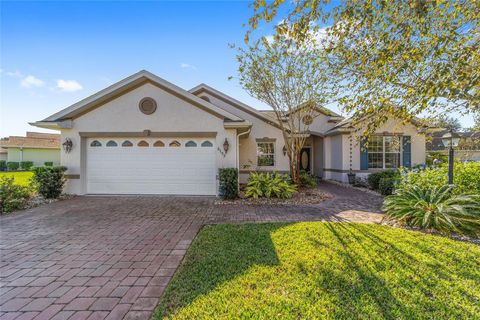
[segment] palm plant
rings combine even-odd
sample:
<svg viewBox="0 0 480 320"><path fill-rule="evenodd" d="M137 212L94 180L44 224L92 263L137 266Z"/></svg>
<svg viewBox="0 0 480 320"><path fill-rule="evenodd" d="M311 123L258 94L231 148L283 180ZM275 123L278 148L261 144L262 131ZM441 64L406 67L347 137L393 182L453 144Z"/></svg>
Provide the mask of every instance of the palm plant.
<svg viewBox="0 0 480 320"><path fill-rule="evenodd" d="M418 227L422 229L433 229L445 233L459 233L471 235L480 235L480 194L464 195L452 195L452 186L445 185L441 187L427 187L411 186L408 188L398 190L395 194L385 198L383 209L386 214L386 219L396 220L402 224L413 227Z"/></svg>
<svg viewBox="0 0 480 320"><path fill-rule="evenodd" d="M288 176L275 173L272 174L268 173L252 173L249 178L247 186L245 190L245 194L247 197L258 198L262 197L269 198L273 197L285 199L287 198L291 198L296 191L296 186L292 184L289 180Z"/></svg>

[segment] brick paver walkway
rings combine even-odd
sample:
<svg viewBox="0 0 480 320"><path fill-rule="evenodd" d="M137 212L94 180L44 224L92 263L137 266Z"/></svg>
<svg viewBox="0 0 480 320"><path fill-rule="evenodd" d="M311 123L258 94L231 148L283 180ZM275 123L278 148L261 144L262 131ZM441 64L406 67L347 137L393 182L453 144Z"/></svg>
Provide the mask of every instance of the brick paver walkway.
<svg viewBox="0 0 480 320"><path fill-rule="evenodd" d="M381 202L381 197L328 183L321 183L320 188L334 195L332 199L315 206L224 206L213 205L214 198L137 196L115 197L79 197L39 207L0 218L0 247L1 251L0 274L0 319L148 319L156 306L162 293L201 226L208 223L282 221L311 221L316 220L374 222L381 220L381 215L377 213Z"/></svg>

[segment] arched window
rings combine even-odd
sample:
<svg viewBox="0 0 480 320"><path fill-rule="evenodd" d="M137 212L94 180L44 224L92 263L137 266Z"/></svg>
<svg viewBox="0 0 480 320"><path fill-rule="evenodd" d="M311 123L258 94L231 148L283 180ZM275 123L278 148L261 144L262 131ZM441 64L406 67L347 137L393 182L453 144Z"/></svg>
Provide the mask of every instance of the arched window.
<svg viewBox="0 0 480 320"><path fill-rule="evenodd" d="M109 147L117 147L118 145L115 141L111 140L107 142L106 146Z"/></svg>
<svg viewBox="0 0 480 320"><path fill-rule="evenodd" d="M122 143L122 147L132 147L133 145L133 143L127 140Z"/></svg>
<svg viewBox="0 0 480 320"><path fill-rule="evenodd" d="M176 140L172 141L169 145L169 147L179 147L182 145L177 141Z"/></svg>
<svg viewBox="0 0 480 320"><path fill-rule="evenodd" d="M201 96L200 98L208 102L210 102L210 99L206 96Z"/></svg>
<svg viewBox="0 0 480 320"><path fill-rule="evenodd" d="M204 147L213 147L213 144L209 141L205 141L203 142L202 142L201 146Z"/></svg>
<svg viewBox="0 0 480 320"><path fill-rule="evenodd" d="M97 140L95 140L91 142L90 146L93 147L100 147L103 145Z"/></svg>
<svg viewBox="0 0 480 320"><path fill-rule="evenodd" d="M155 147L164 147L165 145L161 140L157 140L153 145Z"/></svg>
<svg viewBox="0 0 480 320"><path fill-rule="evenodd" d="M137 146L140 147L149 147L149 143L143 140L139 142L138 142Z"/></svg>
<svg viewBox="0 0 480 320"><path fill-rule="evenodd" d="M197 147L197 143L193 141L188 141L185 145L185 147Z"/></svg>

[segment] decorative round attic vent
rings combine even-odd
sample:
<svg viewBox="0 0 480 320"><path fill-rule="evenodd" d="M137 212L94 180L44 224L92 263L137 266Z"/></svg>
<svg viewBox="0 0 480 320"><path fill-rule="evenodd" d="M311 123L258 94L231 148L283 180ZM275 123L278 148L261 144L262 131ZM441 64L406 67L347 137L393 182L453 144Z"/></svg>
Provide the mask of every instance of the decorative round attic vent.
<svg viewBox="0 0 480 320"><path fill-rule="evenodd" d="M313 121L313 117L310 115L305 115L302 120L305 125L308 125L312 124Z"/></svg>
<svg viewBox="0 0 480 320"><path fill-rule="evenodd" d="M149 97L144 97L139 103L139 108L141 112L147 115L153 114L156 111L157 105L155 100Z"/></svg>

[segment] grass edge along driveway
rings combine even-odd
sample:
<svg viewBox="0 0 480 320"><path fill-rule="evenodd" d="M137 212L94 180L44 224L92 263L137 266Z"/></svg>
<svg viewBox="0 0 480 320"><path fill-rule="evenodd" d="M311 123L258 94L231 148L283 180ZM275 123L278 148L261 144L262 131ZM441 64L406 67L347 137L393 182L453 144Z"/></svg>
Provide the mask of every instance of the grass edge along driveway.
<svg viewBox="0 0 480 320"><path fill-rule="evenodd" d="M480 246L456 241L446 238L386 226L346 223L304 222L291 224L279 223L205 226L196 237L183 262L165 292L153 318L196 319L208 318L301 319L347 319L351 318L370 319L480 319Z"/></svg>

